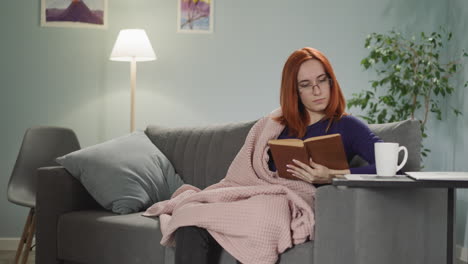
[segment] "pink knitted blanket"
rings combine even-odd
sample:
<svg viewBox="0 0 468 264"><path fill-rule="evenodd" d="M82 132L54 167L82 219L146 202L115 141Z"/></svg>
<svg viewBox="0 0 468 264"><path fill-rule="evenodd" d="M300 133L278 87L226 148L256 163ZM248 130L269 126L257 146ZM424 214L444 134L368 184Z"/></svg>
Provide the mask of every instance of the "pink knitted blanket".
<svg viewBox="0 0 468 264"><path fill-rule="evenodd" d="M226 177L218 183L201 190L191 185L183 185L175 192L170 200L159 202L149 207L143 215L148 216L160 216L162 236L161 244L167 246L174 246L174 233L179 227L194 225L207 229L220 245L238 260L244 263L269 264L277 262L278 255L294 245L302 243L314 237L314 215L313 211L315 192L315 187L310 183L279 178L276 172L271 172L268 167L268 140L279 137L278 136L285 127L267 116L257 122L250 131L243 146L229 167Z"/></svg>

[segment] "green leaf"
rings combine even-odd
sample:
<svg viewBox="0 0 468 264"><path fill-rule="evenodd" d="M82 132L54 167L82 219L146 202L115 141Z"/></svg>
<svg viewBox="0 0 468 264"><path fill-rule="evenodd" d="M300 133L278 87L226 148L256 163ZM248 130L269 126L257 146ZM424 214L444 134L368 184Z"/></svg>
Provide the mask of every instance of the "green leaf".
<svg viewBox="0 0 468 264"><path fill-rule="evenodd" d="M364 46L365 48L369 48L372 37L371 35L368 35L365 41L365 45Z"/></svg>
<svg viewBox="0 0 468 264"><path fill-rule="evenodd" d="M375 123L374 119L371 118L366 116L359 116L362 118L367 122L371 124Z"/></svg>
<svg viewBox="0 0 468 264"><path fill-rule="evenodd" d="M385 109L383 109L379 114L377 118L378 123L385 123L386 121L387 110Z"/></svg>
<svg viewBox="0 0 468 264"><path fill-rule="evenodd" d="M383 103L389 106L395 106L396 104L395 100L394 100L393 96L387 95L385 96L383 96L380 98Z"/></svg>
<svg viewBox="0 0 468 264"><path fill-rule="evenodd" d="M453 64L451 68L452 73L453 72L456 72L457 70L457 64Z"/></svg>
<svg viewBox="0 0 468 264"><path fill-rule="evenodd" d="M368 58L364 58L361 62L361 66L362 64L366 70L367 69L371 66L371 63L370 63Z"/></svg>

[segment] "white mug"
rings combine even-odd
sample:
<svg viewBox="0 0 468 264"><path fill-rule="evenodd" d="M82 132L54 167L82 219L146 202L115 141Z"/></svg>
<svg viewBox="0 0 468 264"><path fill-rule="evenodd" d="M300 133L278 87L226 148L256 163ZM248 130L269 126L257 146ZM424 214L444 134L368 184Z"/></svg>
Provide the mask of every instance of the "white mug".
<svg viewBox="0 0 468 264"><path fill-rule="evenodd" d="M401 146L397 143L385 142L377 142L374 144L375 150L375 157L377 173L378 176L395 176L397 171L398 171L406 164L408 156L408 151L405 146ZM401 150L405 151L404 152L404 157L401 163L398 165L398 155Z"/></svg>

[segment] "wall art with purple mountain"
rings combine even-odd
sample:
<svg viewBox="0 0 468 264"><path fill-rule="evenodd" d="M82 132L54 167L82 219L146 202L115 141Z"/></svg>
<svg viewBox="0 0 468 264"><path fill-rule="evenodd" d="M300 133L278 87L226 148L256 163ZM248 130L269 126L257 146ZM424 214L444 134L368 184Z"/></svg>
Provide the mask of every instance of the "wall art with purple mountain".
<svg viewBox="0 0 468 264"><path fill-rule="evenodd" d="M45 23L54 22L69 22L82 23L100 26L103 26L105 21L104 17L105 13L105 0L63 0L59 1L55 0L44 0L42 1L49 1L49 3L46 3L47 7L45 9Z"/></svg>

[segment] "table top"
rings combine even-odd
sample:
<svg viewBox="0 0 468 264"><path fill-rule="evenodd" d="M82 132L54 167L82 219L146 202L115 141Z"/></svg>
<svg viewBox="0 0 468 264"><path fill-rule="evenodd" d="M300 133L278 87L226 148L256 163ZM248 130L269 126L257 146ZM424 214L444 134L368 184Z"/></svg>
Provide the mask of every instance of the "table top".
<svg viewBox="0 0 468 264"><path fill-rule="evenodd" d="M356 176L351 179L341 178L334 178L332 181L332 185L337 186L344 186L358 188L368 187L401 188L405 187L408 188L468 188L468 181L440 180L415 180L408 177L404 175L392 177L385 177L377 176L363 175L361 176Z"/></svg>

